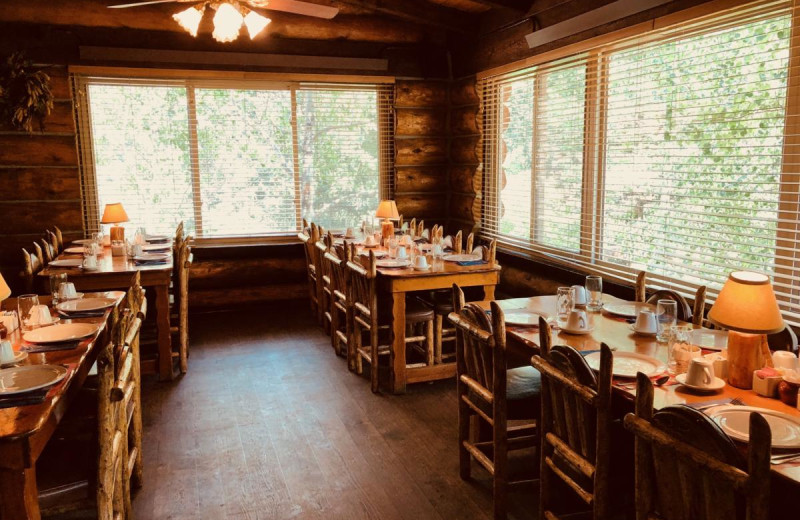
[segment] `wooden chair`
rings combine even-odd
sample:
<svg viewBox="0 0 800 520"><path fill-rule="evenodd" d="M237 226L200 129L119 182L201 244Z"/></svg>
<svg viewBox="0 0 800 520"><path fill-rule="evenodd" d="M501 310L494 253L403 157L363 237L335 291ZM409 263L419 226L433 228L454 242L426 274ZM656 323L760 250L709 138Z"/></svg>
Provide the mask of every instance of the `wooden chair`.
<svg viewBox="0 0 800 520"><path fill-rule="evenodd" d="M41 249L43 254L42 259L45 266L51 262L56 256L55 251L52 245L49 240L45 238L40 238Z"/></svg>
<svg viewBox="0 0 800 520"><path fill-rule="evenodd" d="M474 303L465 304L463 291L454 283L453 288L454 312L448 317L457 328L457 387L459 403L458 435L460 476L465 480L471 477L470 468L472 457L492 475L494 519L499 520L507 517L507 488L510 483L508 457L510 451L537 447L538 437L535 422L539 415L541 375L530 366L506 370L506 335L503 311L496 302L491 301L491 321L482 307ZM471 423L483 420L492 430L491 441L479 441L469 432L476 429ZM525 424L508 428L508 420L526 420ZM514 482L532 482L530 478Z"/></svg>
<svg viewBox="0 0 800 520"><path fill-rule="evenodd" d="M352 333L352 307L349 297L350 276L347 264L355 253L355 246L351 245L338 246L325 254L325 260L331 265L332 285L332 304L331 308L332 342L335 353L340 356L348 356L350 340Z"/></svg>
<svg viewBox="0 0 800 520"><path fill-rule="evenodd" d="M391 310L388 306L380 307L377 296L377 272L374 251L370 250L369 256L359 262L358 258L353 258L346 263L349 271L350 289L348 297L352 303L352 336L348 346L348 360L353 358L357 374L363 374L363 361L370 363L370 376L372 392L379 392L379 369L380 357L389 357L391 353L391 329ZM406 364L410 367L433 364L433 327L434 313L432 309L412 298L407 298L405 322L409 329L424 329L421 334L415 333L407 334L405 340L406 345L417 346L417 350L423 352L426 360L420 364L414 363ZM385 331L385 342L380 344L381 331ZM367 343L363 342L367 336Z"/></svg>
<svg viewBox="0 0 800 520"><path fill-rule="evenodd" d="M424 233L425 229L424 224L424 220L420 219L420 220L417 225L416 233L415 233L417 237L424 237Z"/></svg>
<svg viewBox="0 0 800 520"><path fill-rule="evenodd" d="M52 253L54 259L61 253L61 249L59 247L57 236L51 230L47 229L45 232L45 239L49 242Z"/></svg>
<svg viewBox="0 0 800 520"><path fill-rule="evenodd" d="M129 431L129 444L132 448L128 463L130 474L131 486L138 489L142 486L143 480L143 432L141 398L141 370L140 363L134 363L133 368L132 379L134 383L134 387L132 399L132 413ZM132 279L131 285L126 295L126 304L129 314L140 319L140 324L144 323L147 313L147 301L145 297L145 292L141 285L140 272L136 272ZM125 343L131 347L131 352L135 359L140 360L140 334L131 334L130 329Z"/></svg>
<svg viewBox="0 0 800 520"><path fill-rule="evenodd" d="M707 288L705 286L701 286L696 290L692 312L692 323L695 329L702 327L705 315L705 301Z"/></svg>
<svg viewBox="0 0 800 520"><path fill-rule="evenodd" d="M640 271L637 275L635 286L635 302L645 302L646 298L646 271Z"/></svg>
<svg viewBox="0 0 800 520"><path fill-rule="evenodd" d="M315 243L318 272L317 282L318 288L318 299L322 320L322 324L324 332L333 337L334 335L332 328L332 303L333 299L332 290L332 267L330 263L325 260L325 254L331 250L333 242L333 235L329 232L323 238Z"/></svg>
<svg viewBox="0 0 800 520"><path fill-rule="evenodd" d="M24 248L22 248L23 258L23 268L20 274L24 292L28 294L35 292L36 286L36 276L43 268L43 264L36 252L31 254ZM34 244L38 249L38 244Z"/></svg>
<svg viewBox="0 0 800 520"><path fill-rule="evenodd" d="M299 233L298 238L302 241L305 256L307 271L307 280L310 306L312 314L316 317L319 310L317 294L316 253L316 247L313 246L319 239L317 229L312 221L309 229L309 233Z"/></svg>
<svg viewBox="0 0 800 520"><path fill-rule="evenodd" d="M610 500L612 419L611 402L612 367L613 361L612 352L606 344L601 344L600 369L597 377L581 353L569 346L550 346L552 336L547 320L539 318L541 354L533 356L532 364L542 375L540 475L539 518L554 520L563 517L553 511L556 502L553 479L557 478L567 485L581 500L581 505L590 509L590 518L597 520L609 518L611 513Z"/></svg>
<svg viewBox="0 0 800 520"><path fill-rule="evenodd" d="M474 248L473 249L474 241L474 233L470 233L467 238L464 251L468 254L472 253Z"/></svg>
<svg viewBox="0 0 800 520"><path fill-rule="evenodd" d="M769 514L771 430L765 419L759 413L750 413L750 437L746 463L732 441L714 422L700 411L681 405L667 407L653 413L653 386L649 378L640 373L637 377L636 413L625 415L624 426L635 435L636 520L657 519L671 520L684 519L698 520L767 519Z"/></svg>
<svg viewBox="0 0 800 520"><path fill-rule="evenodd" d="M139 381L137 377L139 362L138 341L141 319L129 310L125 310L112 328L111 340L99 349L97 360L96 426L97 430L94 447L96 458L77 451L79 455L95 466L88 469L95 476L70 474L71 481L50 487L40 485L39 501L44 516L89 508L95 509L98 520L117 520L131 517L131 504L130 483L137 470L137 459L141 465L141 443L131 442L134 430L141 427L141 408L137 398ZM58 464L60 470L77 470L76 466L64 468L63 457L67 448L63 442L51 441L40 458L40 463L46 466L39 472L43 477L57 472L57 468L48 468L46 464ZM77 490L84 491L76 501Z"/></svg>
<svg viewBox="0 0 800 520"><path fill-rule="evenodd" d="M417 220L415 216L414 218L412 218L409 224L409 231L412 236L416 236L417 226Z"/></svg>
<svg viewBox="0 0 800 520"><path fill-rule="evenodd" d="M645 302L655 305L657 304L658 300L667 299L676 301L677 305L677 319L686 322L692 322L693 317L691 308L685 298L675 291L666 289L661 289L654 292Z"/></svg>
<svg viewBox="0 0 800 520"><path fill-rule="evenodd" d="M59 253L63 251L64 247L64 243L63 234L59 227L57 226L53 226L53 233L55 234L57 241L58 249Z"/></svg>
<svg viewBox="0 0 800 520"><path fill-rule="evenodd" d="M188 367L189 341L188 310L189 312L189 277L191 266L193 262L193 256L190 243L193 237L189 236L182 243L176 253L175 265L176 264L175 276L176 294L180 295L177 299L177 324L171 328L171 332L178 335L178 351L173 353L173 357L177 357L179 361L180 372L183 374L187 373Z"/></svg>

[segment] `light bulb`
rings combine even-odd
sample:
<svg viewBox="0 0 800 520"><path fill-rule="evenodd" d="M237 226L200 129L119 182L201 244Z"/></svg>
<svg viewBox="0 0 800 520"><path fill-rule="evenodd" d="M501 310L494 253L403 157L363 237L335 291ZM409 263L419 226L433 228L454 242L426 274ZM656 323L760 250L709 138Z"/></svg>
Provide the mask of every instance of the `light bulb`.
<svg viewBox="0 0 800 520"><path fill-rule="evenodd" d="M244 23L246 26L251 40L255 38L258 34L262 32L267 25L271 22L271 20L259 14L254 11L250 11L244 18Z"/></svg>
<svg viewBox="0 0 800 520"><path fill-rule="evenodd" d="M173 15L173 19L178 22L181 26L193 36L196 37L198 32L199 25L203 16L203 11L195 7L191 7Z"/></svg>
<svg viewBox="0 0 800 520"><path fill-rule="evenodd" d="M243 22L243 18L240 12L234 7L227 3L223 3L218 8L213 20L214 24L214 29L212 36L218 41L223 43L233 41L237 39Z"/></svg>

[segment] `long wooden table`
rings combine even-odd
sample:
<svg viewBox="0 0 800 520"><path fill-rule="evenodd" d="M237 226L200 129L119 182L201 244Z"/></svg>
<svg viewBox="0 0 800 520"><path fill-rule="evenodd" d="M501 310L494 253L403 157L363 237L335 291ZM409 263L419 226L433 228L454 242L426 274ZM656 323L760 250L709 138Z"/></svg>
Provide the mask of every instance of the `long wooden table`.
<svg viewBox="0 0 800 520"><path fill-rule="evenodd" d="M634 352L656 358L665 363L667 359L667 346L656 341L654 337L635 335L626 321L610 317L603 313L588 313L594 329L592 333L585 335L575 335L562 332L554 333L553 344L565 344L580 350L598 350L602 342L620 351ZM678 383L654 388L654 407L658 409L671 405L706 401L725 398L739 398L748 406L760 407L775 410L800 418L800 410L787 405L779 400L762 397L750 390L745 390L726 385L720 392L711 394L698 394ZM528 358L539 350L539 338L538 327L524 327L507 325L507 334L509 341L509 349L516 349ZM497 301L501 308L505 311L525 309L550 316L556 316L557 296L541 296ZM773 473L800 485L800 460L795 462L772 466ZM635 399L635 388L630 384L630 380L614 380L614 394L631 402ZM604 295L604 303L619 303L624 301L609 295ZM487 309L489 302L481 302Z"/></svg>
<svg viewBox="0 0 800 520"><path fill-rule="evenodd" d="M392 303L392 337L391 360L393 378L391 384L394 393L405 393L407 383L413 383L454 377L456 370L455 363L443 363L430 366L406 367L406 324L405 320L406 310L406 295L411 292L441 289L450 289L454 282L462 287L483 287L485 299L493 299L495 287L499 281L500 266L487 264L462 266L452 262L438 261L431 264L431 270L419 271L412 268L396 269L378 268L378 287L382 294L390 296Z"/></svg>
<svg viewBox="0 0 800 520"><path fill-rule="evenodd" d="M40 404L6 408L0 408L0 520L36 520L40 518L36 477L36 462L57 426L82 386L97 356L98 346L110 340L110 332L107 326L113 308L109 308L103 317L70 320L62 318L62 323L79 322L96 324L99 328L94 335L84 340L74 349L42 353L30 353L22 365L51 364L74 366L74 370L69 371L64 381L57 384L55 394L48 397ZM115 298L118 306L126 293L119 291L86 295ZM10 336L15 352L22 346L21 330L17 329ZM16 298L3 302L4 310L13 310L16 306ZM40 302L47 305L50 301L50 296L41 296Z"/></svg>
<svg viewBox="0 0 800 520"><path fill-rule="evenodd" d="M157 332L158 356L158 372L161 380L171 380L174 376L170 324L169 288L172 276L173 265L171 261L163 265L137 265L125 256L112 256L110 248L106 247L103 256L98 259L98 270L88 271L78 268L60 268L48 266L38 274L45 280L53 273L67 273L69 281L74 283L78 291L100 291L126 288L130 286L132 276L139 271L142 286L153 290L155 308L154 313ZM61 254L58 259L81 259L83 255L73 255ZM148 368L143 364L143 371L148 372L147 368L153 369L151 364Z"/></svg>

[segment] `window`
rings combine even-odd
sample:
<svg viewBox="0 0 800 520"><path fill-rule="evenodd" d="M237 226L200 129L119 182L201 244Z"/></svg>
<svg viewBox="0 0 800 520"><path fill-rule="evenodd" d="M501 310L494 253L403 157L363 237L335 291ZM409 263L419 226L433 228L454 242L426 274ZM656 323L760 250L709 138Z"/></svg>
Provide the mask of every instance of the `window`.
<svg viewBox="0 0 800 520"><path fill-rule="evenodd" d="M381 197L388 198L391 189L393 149L390 113L393 91L390 85L324 84L301 83L169 81L75 77L77 91L85 102L80 104L79 119L86 229L98 229L101 210L109 202L122 202L132 222L152 232L171 233L181 220L189 233L199 238L284 235L296 233L304 217L329 228L346 227L374 209Z"/></svg>
<svg viewBox="0 0 800 520"><path fill-rule="evenodd" d="M798 184L792 126L799 107L793 99L790 61L798 49L791 48L792 16L790 2L757 2L744 7L593 48L555 62L481 79L485 139L483 231L507 246L631 282L637 271L646 270L655 283L691 295L697 286L708 285L713 296L733 269L747 269L769 273L788 320L800 324L800 295L795 287L798 276Z"/></svg>

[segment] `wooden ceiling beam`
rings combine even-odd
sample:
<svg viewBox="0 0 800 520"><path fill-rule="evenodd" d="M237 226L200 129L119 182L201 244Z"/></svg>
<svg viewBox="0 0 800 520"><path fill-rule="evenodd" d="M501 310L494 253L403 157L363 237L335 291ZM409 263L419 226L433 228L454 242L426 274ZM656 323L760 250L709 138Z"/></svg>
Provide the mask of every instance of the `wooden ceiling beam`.
<svg viewBox="0 0 800 520"><path fill-rule="evenodd" d="M0 22L38 24L60 26L123 28L154 31L186 33L172 18L172 14L182 8L179 4L152 5L127 9L107 9L108 1L98 0L71 0L67 2L54 2L50 0L1 0L0 5ZM285 13L271 12L272 23L256 40L273 37L318 40L340 40L407 44L429 40L428 36L420 26L375 16L337 15L333 20L324 20Z"/></svg>
<svg viewBox="0 0 800 520"><path fill-rule="evenodd" d="M475 3L481 4L493 8L498 8L507 9L523 13L529 10L534 0L469 0Z"/></svg>
<svg viewBox="0 0 800 520"><path fill-rule="evenodd" d="M346 5L390 16L407 21L419 24L436 27L466 34L473 32L477 25L476 20L470 15L461 11L420 0L387 1L383 0L335 0L340 4Z"/></svg>

